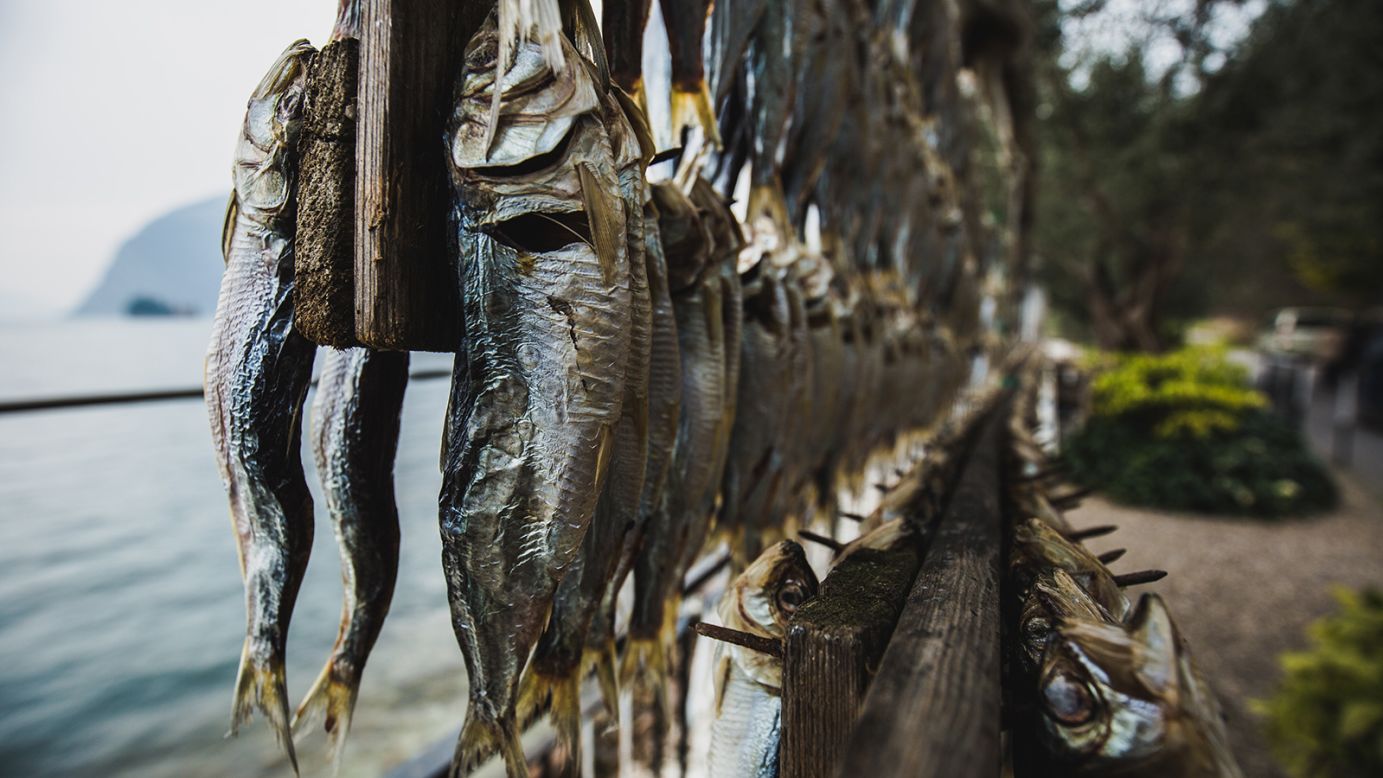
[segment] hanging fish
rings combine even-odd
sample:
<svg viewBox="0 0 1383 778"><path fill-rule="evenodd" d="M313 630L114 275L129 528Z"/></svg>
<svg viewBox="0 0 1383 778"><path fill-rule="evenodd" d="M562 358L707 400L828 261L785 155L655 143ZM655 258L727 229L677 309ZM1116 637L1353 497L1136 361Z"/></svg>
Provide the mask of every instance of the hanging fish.
<svg viewBox="0 0 1383 778"><path fill-rule="evenodd" d="M602 7L601 26L606 56L609 63L611 81L628 95L641 111L647 112L646 95L643 82L642 65L644 32L647 25L652 0L605 0Z"/></svg>
<svg viewBox="0 0 1383 778"><path fill-rule="evenodd" d="M557 590L548 623L531 660L518 703L519 720L526 720L546 700L568 765L580 765L580 682L588 668L609 657L585 653L587 632L620 560L617 550L624 546L625 538L638 521L648 455L649 374L651 333L651 304L645 260L643 150L625 114L613 97L605 98L602 116L613 145L627 232L626 248L630 270L630 341L624 369L624 396L611 443L609 471L581 550Z"/></svg>
<svg viewBox="0 0 1383 778"><path fill-rule="evenodd" d="M635 593L627 646L622 665L623 678L661 695L675 638L675 621L689 548L701 549L717 487L713 477L724 395L726 365L720 276L707 271L712 242L695 208L675 186L667 183L653 185L654 201L661 215L659 226L668 263L681 364L682 385L680 414L670 469L660 504L648 522L642 551L635 559Z"/></svg>
<svg viewBox="0 0 1383 778"><path fill-rule="evenodd" d="M459 272L466 337L456 361L447 425L440 511L443 557L454 626L469 672L470 703L453 764L453 774L464 774L479 755L497 749L512 776L527 775L515 717L521 671L547 620L556 589L577 556L605 481L624 398L631 329L631 280L624 204L620 198L618 164L601 111L601 98L591 69L562 37L563 56L555 62L530 35L515 50L491 145L487 137L501 37L492 16L470 42L448 138L458 221Z"/></svg>
<svg viewBox="0 0 1383 778"><path fill-rule="evenodd" d="M300 450L301 414L316 348L294 328L293 304L297 150L307 67L315 49L300 39L283 52L250 96L233 169L234 185L222 237L225 265L212 336L205 362L205 394L218 466L228 495L246 595L247 629L235 690L231 731L234 735L257 707L267 718L297 771L297 764L289 729L284 657L290 618L311 550L313 530L312 502L303 473Z"/></svg>
<svg viewBox="0 0 1383 778"><path fill-rule="evenodd" d="M752 128L751 161L751 186L748 203L748 222L757 229L759 219L767 219L782 240L791 234L777 157L786 129L794 98L794 40L797 11L796 0L767 3L749 48L750 124Z"/></svg>
<svg viewBox="0 0 1383 778"><path fill-rule="evenodd" d="M714 105L718 108L723 105L730 93L733 81L743 64L744 56L751 36L758 24L768 0L715 0L711 13L708 32L703 46L707 72L707 81Z"/></svg>
<svg viewBox="0 0 1383 778"><path fill-rule="evenodd" d="M617 689L615 669L615 611L618 594L639 558L645 553L656 554L657 545L645 552L645 539L650 531L648 524L657 517L667 518L661 509L668 480L680 414L682 386L682 370L676 319L669 287L668 269L663 250L656 209L650 204L645 207L645 255L652 308L652 343L649 372L649 409L648 456L638 518L619 552L620 561L603 597L587 635L587 655L596 657L595 666L607 711L613 714L617 706Z"/></svg>
<svg viewBox="0 0 1383 778"><path fill-rule="evenodd" d="M709 757L709 775L713 778L770 778L777 775L781 730L782 659L734 644L718 643L714 660L715 703ZM759 637L784 641L789 621L797 609L816 594L818 583L801 547L793 541L783 541L767 549L737 577L722 597L717 612L724 626Z"/></svg>
<svg viewBox="0 0 1383 778"><path fill-rule="evenodd" d="M712 144L719 144L716 120L705 77L702 43L707 22L713 4L712 0L658 0L667 32L671 64L672 87L671 104L671 117L674 133L679 133L683 127L698 127Z"/></svg>
<svg viewBox="0 0 1383 778"><path fill-rule="evenodd" d="M1222 714L1214 694L1197 671L1186 646L1160 597L1144 594L1126 625L1080 619L1066 620L1048 645L1038 686L1043 741L1060 774L1080 776L1116 775L1133 777L1176 776L1183 778L1241 778L1242 774L1229 747Z"/></svg>
<svg viewBox="0 0 1383 778"><path fill-rule="evenodd" d="M313 408L313 451L342 561L342 576L346 589L339 632L329 660L295 712L293 730L301 733L317 716L323 716L332 760L337 763L348 733L363 670L389 610L399 564L399 526L393 475L409 361L407 352L389 352L357 347L345 350L329 349L323 364Z"/></svg>
<svg viewBox="0 0 1383 778"><path fill-rule="evenodd" d="M793 384L791 357L791 302L783 283L764 261L743 278L743 320L740 344L740 376L729 456L723 479L720 524L722 533L735 539L733 548L739 567L749 564L761 548L760 533L771 523L782 484L785 455L783 448Z"/></svg>

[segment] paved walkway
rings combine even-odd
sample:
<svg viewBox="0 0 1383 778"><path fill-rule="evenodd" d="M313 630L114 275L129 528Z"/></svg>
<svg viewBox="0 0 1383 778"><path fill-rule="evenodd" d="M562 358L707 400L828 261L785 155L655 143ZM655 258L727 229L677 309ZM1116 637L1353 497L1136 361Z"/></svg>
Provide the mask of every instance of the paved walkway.
<svg viewBox="0 0 1383 778"><path fill-rule="evenodd" d="M1383 586L1383 506L1376 483L1369 491L1348 476L1342 481L1343 503L1336 513L1311 519L1271 522L1171 514L1118 506L1097 498L1091 498L1069 516L1076 527L1110 523L1120 526L1119 532L1088 542L1096 553L1125 546L1129 553L1113 565L1116 573L1157 567L1169 571L1167 579L1129 592L1156 591L1164 597L1201 667L1219 693L1228 715L1231 739L1247 777L1286 775L1271 760L1259 720L1248 711L1248 701L1271 695L1278 675L1277 654L1306 646L1304 626L1335 609L1329 590L1337 583L1356 588L1368 584Z"/></svg>

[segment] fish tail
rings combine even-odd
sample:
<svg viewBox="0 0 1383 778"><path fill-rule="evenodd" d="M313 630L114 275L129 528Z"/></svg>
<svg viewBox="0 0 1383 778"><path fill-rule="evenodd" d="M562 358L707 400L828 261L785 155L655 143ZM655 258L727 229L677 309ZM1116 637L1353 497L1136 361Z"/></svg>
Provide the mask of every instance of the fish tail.
<svg viewBox="0 0 1383 778"><path fill-rule="evenodd" d="M264 666L251 657L250 644L247 640L242 650L233 704L232 723L227 737L237 735L240 727L251 719L254 709L260 710L269 722L277 740L286 752L295 774L300 774L289 724L289 709L284 668L281 656L276 655Z"/></svg>
<svg viewBox="0 0 1383 778"><path fill-rule="evenodd" d="M640 690L652 690L662 697L662 686L665 676L665 655L662 642L659 637L647 637L641 638L631 637L627 644L621 667L621 680L624 685Z"/></svg>
<svg viewBox="0 0 1383 778"><path fill-rule="evenodd" d="M619 703L619 685L616 662L617 661L615 641L611 638L606 638L599 646L587 646L583 659L583 667L588 670L593 670L597 680L606 713L611 720L618 721ZM586 672L581 674L584 678Z"/></svg>
<svg viewBox="0 0 1383 778"><path fill-rule="evenodd" d="M701 80L689 88L684 86L673 86L670 111L672 125L679 134L682 127L700 127L706 140L719 149L722 145L717 123L709 91L705 81Z"/></svg>
<svg viewBox="0 0 1383 778"><path fill-rule="evenodd" d="M458 739L449 774L450 778L462 778L469 775L480 761L497 752L503 757L507 778L528 778L529 774L521 742L514 721L488 720L476 715L473 703Z"/></svg>
<svg viewBox="0 0 1383 778"><path fill-rule="evenodd" d="M294 735L300 739L319 717L324 718L324 728L327 734L328 749L332 763L339 767L340 758L350 727L358 691L358 681L345 677L336 670L336 662L328 663L307 693L294 714L291 727Z"/></svg>
<svg viewBox="0 0 1383 778"><path fill-rule="evenodd" d="M790 223L785 197L781 185L775 181L771 183L762 183L751 185L747 205L747 212L751 225L756 217L762 216L768 218L780 231L780 240L790 234L787 230Z"/></svg>
<svg viewBox="0 0 1383 778"><path fill-rule="evenodd" d="M581 756L581 728L582 724L580 702L580 675L572 674L566 677L556 680L551 690L550 720L556 731L558 744L563 747L568 770L564 772L559 769L558 774L580 774Z"/></svg>
<svg viewBox="0 0 1383 778"><path fill-rule="evenodd" d="M554 686L559 682L558 678L530 667L522 676L516 707L516 720L523 726L527 726L549 709Z"/></svg>

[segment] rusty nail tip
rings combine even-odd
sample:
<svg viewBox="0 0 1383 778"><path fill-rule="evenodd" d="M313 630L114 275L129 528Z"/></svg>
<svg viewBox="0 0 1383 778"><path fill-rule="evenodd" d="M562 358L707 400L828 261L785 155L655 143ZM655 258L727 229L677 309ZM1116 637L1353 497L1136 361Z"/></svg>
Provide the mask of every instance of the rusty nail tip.
<svg viewBox="0 0 1383 778"><path fill-rule="evenodd" d="M1168 574L1165 570L1146 570L1113 576L1115 584L1121 587L1144 584L1155 582L1165 578Z"/></svg>
<svg viewBox="0 0 1383 778"><path fill-rule="evenodd" d="M822 545L837 551L841 550L845 545L832 538L807 530L802 530L798 532L799 538Z"/></svg>

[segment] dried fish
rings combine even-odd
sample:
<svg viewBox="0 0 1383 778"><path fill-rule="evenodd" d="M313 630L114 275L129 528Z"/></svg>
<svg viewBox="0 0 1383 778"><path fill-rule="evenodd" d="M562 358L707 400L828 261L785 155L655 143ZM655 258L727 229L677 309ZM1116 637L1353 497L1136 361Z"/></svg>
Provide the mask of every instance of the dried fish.
<svg viewBox="0 0 1383 778"><path fill-rule="evenodd" d="M1162 600L1155 595L1144 595L1126 625L1075 617L1066 619L1048 645L1039 682L1043 740L1058 769L1068 775L1183 776L1190 778L1239 778L1242 774L1230 750L1219 703L1196 667Z"/></svg>
<svg viewBox="0 0 1383 778"><path fill-rule="evenodd" d="M313 452L342 560L342 578L346 587L339 632L329 660L299 706L293 720L294 733L301 732L317 717L322 715L333 761L338 762L348 733L363 670L389 610L399 564L399 522L394 493L393 470L409 362L408 353L379 351L358 347L345 350L329 349L324 361L313 408Z"/></svg>
<svg viewBox="0 0 1383 778"><path fill-rule="evenodd" d="M672 72L671 118L674 132L679 133L683 127L699 127L705 138L714 143L719 143L716 120L705 77L702 41L713 0L659 0L668 38Z"/></svg>
<svg viewBox="0 0 1383 778"><path fill-rule="evenodd" d="M778 753L781 736L782 659L730 643L719 643L715 649L714 676L716 694L709 760L709 774L714 778L765 778L778 775ZM767 549L738 576L722 598L717 611L724 626L759 637L779 641L785 639L788 622L799 607L816 594L818 583L801 547L792 541L783 541Z"/></svg>
<svg viewBox="0 0 1383 778"><path fill-rule="evenodd" d="M631 283L624 202L619 198L619 165L600 111L601 100L591 70L564 38L562 58L545 57L539 42L521 41L508 70L491 148L488 131L501 38L492 16L470 42L449 138L459 223L458 238L465 335L454 373L440 506L443 556L454 625L470 676L470 702L452 771L464 774L479 754L498 749L511 776L527 775L515 720L520 673L544 626L557 586L578 554L605 480L623 402L630 345Z"/></svg>
<svg viewBox="0 0 1383 778"><path fill-rule="evenodd" d="M713 479L717 443L725 397L726 363L720 276L707 270L712 241L693 205L672 184L660 184L653 187L672 285L671 294L676 322L682 377L681 407L670 469L661 501L647 525L643 551L635 560L635 595L622 674L626 682L632 682L661 694L675 635L675 621L685 567L703 543L717 486Z"/></svg>
<svg viewBox="0 0 1383 778"><path fill-rule="evenodd" d="M638 522L648 455L649 374L651 334L651 303L645 260L643 151L620 105L611 97L606 97L602 117L613 144L623 206L629 269L629 345L624 371L624 396L611 443L609 471L581 550L557 590L548 623L531 660L517 708L522 721L546 700L550 700L549 712L569 764L580 764L580 722L579 685L585 669L599 661L611 661L604 652L586 655L586 635L592 619L616 572L620 555L611 551L623 548L626 535Z"/></svg>
<svg viewBox="0 0 1383 778"><path fill-rule="evenodd" d="M294 328L292 299L298 139L307 66L315 50L303 39L288 46L251 94L233 167L234 189L227 211L223 243L226 263L205 370L205 392L217 462L228 495L246 593L247 631L236 684L231 731L233 735L257 708L266 716L297 770L291 738L284 670L284 652L291 614L310 554L313 530L312 502L303 473L300 450L301 414L316 348Z"/></svg>

